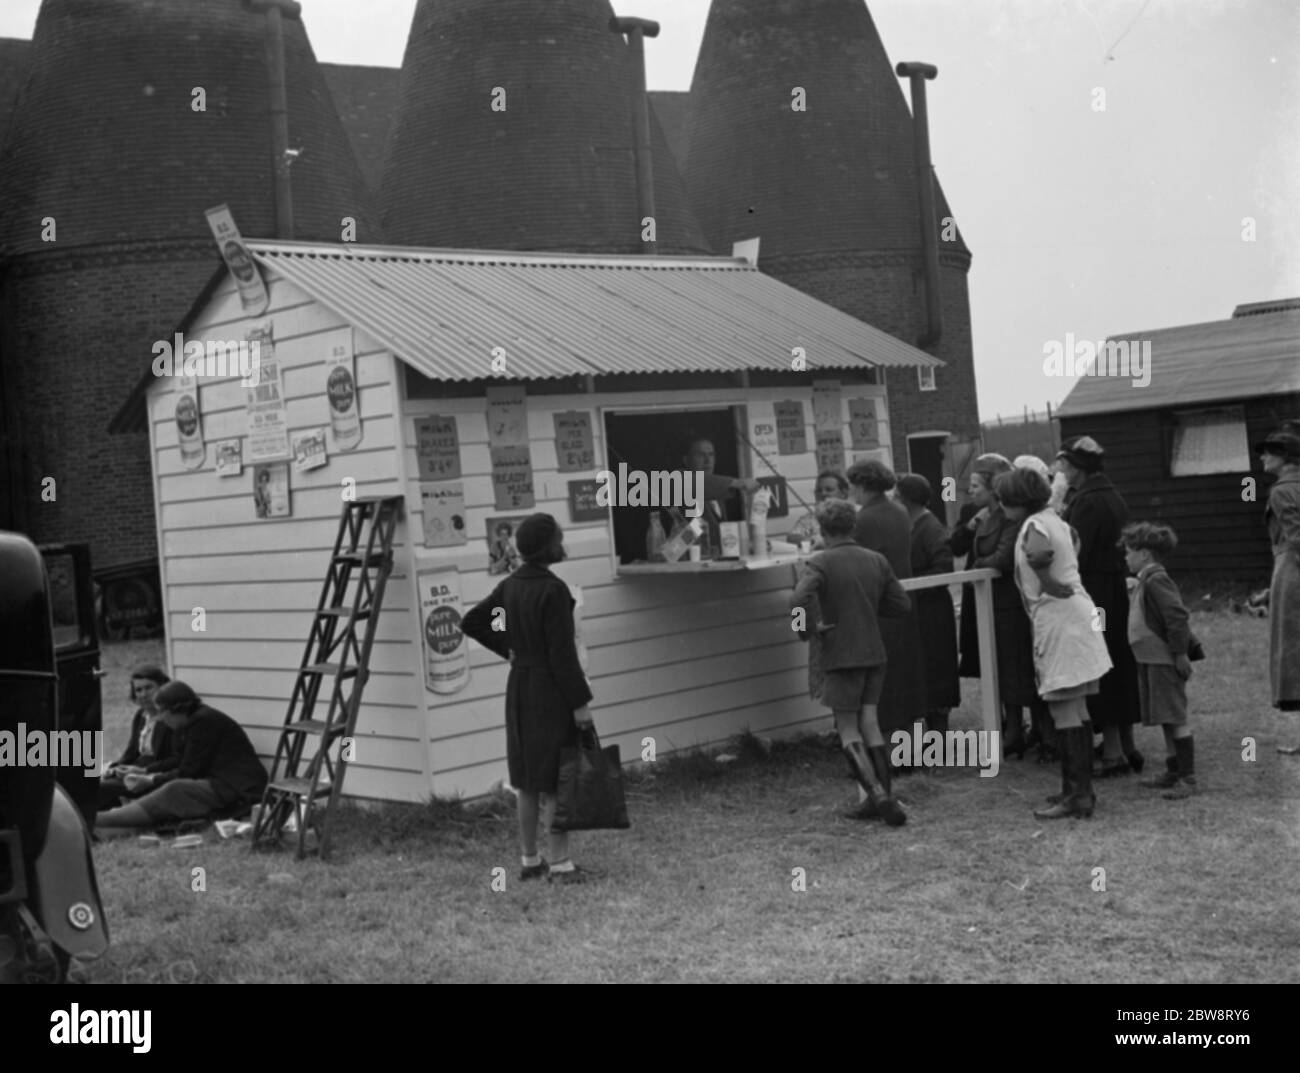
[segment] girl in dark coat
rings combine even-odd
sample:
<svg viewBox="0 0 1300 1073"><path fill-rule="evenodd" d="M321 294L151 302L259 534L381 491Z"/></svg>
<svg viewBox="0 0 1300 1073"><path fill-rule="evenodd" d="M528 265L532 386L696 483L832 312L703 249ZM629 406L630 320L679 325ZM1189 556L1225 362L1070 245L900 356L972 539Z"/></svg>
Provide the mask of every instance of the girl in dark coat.
<svg viewBox="0 0 1300 1073"><path fill-rule="evenodd" d="M1078 566L1084 588L1104 616L1102 630L1113 669L1101 678L1099 692L1086 700L1093 726L1103 734L1103 757L1093 776L1101 778L1141 771L1145 761L1134 745L1133 726L1140 718L1137 667L1124 629L1128 613L1127 569L1119 537L1130 516L1127 505L1103 471L1103 449L1090 437L1082 436L1066 442L1056 457L1072 491L1062 518L1075 529L1079 543Z"/></svg>
<svg viewBox="0 0 1300 1073"><path fill-rule="evenodd" d="M1005 516L993 493L994 478L1013 469L1009 461L1000 454L985 454L975 460L967 492L978 511L964 525L959 522L949 541L954 555L967 555L966 569L995 568L1002 575L992 582L992 594L999 702L1003 713L1003 754L1022 756L1027 746L1021 709L1041 706L1034 669L1032 628L1015 582L1015 545L1020 523ZM973 585L963 586L960 632L960 673L963 678L981 676Z"/></svg>
<svg viewBox="0 0 1300 1073"><path fill-rule="evenodd" d="M913 593L922 641L922 658L927 698L926 722L929 729L946 734L950 710L960 705L956 620L952 597L948 588L924 588ZM897 495L907 510L911 523L911 569L914 577L953 572L954 559L946 528L927 507L932 493L929 483L922 475L908 474L898 479Z"/></svg>
<svg viewBox="0 0 1300 1073"><path fill-rule="evenodd" d="M853 536L859 545L884 555L899 580L911 577L911 524L904 506L886 496L896 483L894 472L880 461L856 462L846 473L855 501L860 504ZM913 606L903 617L882 619L881 631L886 651L886 668L883 689L878 708L878 725L888 741L892 731L902 729L911 731L914 723L922 721L928 708L921 651L921 637L916 611Z"/></svg>
<svg viewBox="0 0 1300 1073"><path fill-rule="evenodd" d="M576 867L570 857L567 832L552 831L561 748L576 744L578 726L593 723L587 706L593 697L578 658L573 615L574 602L566 584L550 572L549 565L565 559L561 528L551 515L538 513L527 517L516 530L516 544L524 563L465 616L460 627L466 635L511 662L506 695L507 760L510 782L517 792L523 868L520 879L558 878L563 882L582 882L589 873ZM542 859L538 851L539 826L548 833L550 864Z"/></svg>

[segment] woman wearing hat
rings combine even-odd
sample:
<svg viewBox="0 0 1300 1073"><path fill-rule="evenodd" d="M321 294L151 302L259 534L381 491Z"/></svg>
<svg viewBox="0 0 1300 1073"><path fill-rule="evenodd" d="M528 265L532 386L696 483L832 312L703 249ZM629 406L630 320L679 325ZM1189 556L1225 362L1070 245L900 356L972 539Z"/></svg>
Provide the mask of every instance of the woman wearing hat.
<svg viewBox="0 0 1300 1073"><path fill-rule="evenodd" d="M576 744L578 726L593 723L588 707L592 695L577 654L573 613L574 601L566 584L548 569L565 558L561 529L553 516L538 512L521 521L514 537L524 563L463 617L462 632L511 663L506 692L507 763L510 782L517 792L522 859L521 879L553 878L568 883L584 881L588 873L575 865L570 857L567 832L550 830L556 803L561 749ZM539 825L549 838L549 864L540 856L538 845Z"/></svg>
<svg viewBox="0 0 1300 1073"><path fill-rule="evenodd" d="M128 743L124 752L100 779L98 812L115 807L123 796L130 796L123 781L126 775L144 773L147 766L170 758L173 751L173 734L154 705L154 697L158 689L170 681L169 676L158 666L148 664L135 667L130 674L130 699L139 706L133 715Z"/></svg>
<svg viewBox="0 0 1300 1073"><path fill-rule="evenodd" d="M992 453L979 456L974 462L967 493L978 511L965 523L959 522L949 540L954 554L967 556L966 569L992 568L1002 575L992 582L992 594L999 702L1003 713L1003 754L1022 756L1027 746L1021 710L1039 702L1034 672L1030 624L1014 581L1014 552L1019 523L1005 516L992 490L996 476L1011 471L1011 463L1001 454ZM973 585L963 586L960 632L960 675L967 678L981 676Z"/></svg>
<svg viewBox="0 0 1300 1073"><path fill-rule="evenodd" d="M1274 559L1270 593L1270 681L1273 706L1284 711L1300 711L1300 436L1287 430L1271 434L1255 446L1265 472L1276 477L1267 501L1266 518Z"/></svg>
<svg viewBox="0 0 1300 1073"><path fill-rule="evenodd" d="M947 733L949 712L961 702L958 672L956 619L951 594L946 586L917 590L913 595L922 641L922 659L927 702L926 721L928 729ZM896 495L907 511L911 526L911 568L913 577L950 573L955 568L946 528L928 508L932 493L930 483L920 474L906 474L898 479Z"/></svg>
<svg viewBox="0 0 1300 1073"><path fill-rule="evenodd" d="M1127 505L1104 472L1104 449L1089 436L1078 436L1066 442L1056 456L1073 493L1062 517L1076 531L1079 543L1077 560L1083 586L1105 618L1100 621L1112 668L1101 680L1098 693L1086 699L1093 726L1103 734L1103 757L1094 775L1101 778L1141 771L1145 761L1133 741L1133 727L1140 717L1137 667L1124 628L1128 613L1127 569L1119 537L1130 516Z"/></svg>
<svg viewBox="0 0 1300 1073"><path fill-rule="evenodd" d="M138 799L98 815L96 822L97 830L139 828L171 825L184 820L207 818L226 810L259 802L267 782L267 774L243 728L233 718L202 703L190 686L182 681L172 681L158 689L153 700L163 720L181 741L180 748L170 758L148 766L145 773L125 776L127 791L144 793Z"/></svg>

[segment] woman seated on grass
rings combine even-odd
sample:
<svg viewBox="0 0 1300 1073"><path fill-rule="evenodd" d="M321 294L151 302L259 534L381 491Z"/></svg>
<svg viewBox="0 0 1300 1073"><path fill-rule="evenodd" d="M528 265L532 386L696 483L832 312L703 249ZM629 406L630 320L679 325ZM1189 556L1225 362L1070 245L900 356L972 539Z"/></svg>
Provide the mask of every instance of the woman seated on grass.
<svg viewBox="0 0 1300 1073"><path fill-rule="evenodd" d="M98 811L104 811L118 805L121 798L131 796L124 785L126 775L147 773L149 766L170 760L174 747L172 731L162 720L154 704L154 693L170 681L169 676L156 665L139 665L131 671L130 699L139 705L133 717L127 746L120 758L100 778Z"/></svg>
<svg viewBox="0 0 1300 1073"><path fill-rule="evenodd" d="M174 825L184 820L204 819L241 805L251 806L261 799L268 776L243 728L229 716L205 705L186 682L172 681L160 688L153 700L163 720L180 741L179 751L157 771L125 776L126 790L144 794L136 800L98 815L96 826L98 831Z"/></svg>

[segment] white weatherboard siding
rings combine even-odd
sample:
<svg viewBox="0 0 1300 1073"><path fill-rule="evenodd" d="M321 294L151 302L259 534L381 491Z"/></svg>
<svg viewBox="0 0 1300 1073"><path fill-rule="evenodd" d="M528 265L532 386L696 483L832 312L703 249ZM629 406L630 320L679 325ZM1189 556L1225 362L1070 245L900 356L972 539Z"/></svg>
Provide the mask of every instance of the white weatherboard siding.
<svg viewBox="0 0 1300 1073"><path fill-rule="evenodd" d="M568 481L594 477L597 471L558 473L552 414L573 409L591 413L596 459L605 458L603 412L639 409L724 408L740 401L803 401L809 446L815 444L810 388L763 388L529 396L527 409L537 511L552 513L563 525L569 560L552 568L558 576L584 589L584 628L597 729L605 744L619 744L625 761L640 759L644 737L654 737L657 754L719 742L745 729L769 735L805 730L827 719L827 712L807 695L807 649L790 628L788 598L794 577L789 566L756 571L670 576L615 577L608 522L569 522ZM414 548L418 569L455 566L459 570L465 609L484 598L501 579L487 574L486 520L489 516L528 514L528 510L495 510L483 397L406 401L402 426L403 458L412 533L422 533L415 431L415 418L433 414L456 415L469 544L453 548ZM480 794L505 777L504 695L509 665L471 640L471 681L463 691L449 695L426 694L433 786L436 793ZM771 458L792 486L811 504L816 473L815 453ZM890 442L883 386L845 385L844 397L879 397L881 443ZM791 496L790 517L771 521L770 535L780 535L805 509ZM772 472L754 459L756 477ZM845 424L846 459L854 458Z"/></svg>
<svg viewBox="0 0 1300 1073"><path fill-rule="evenodd" d="M203 469L188 472L179 463L172 382L163 381L149 391L148 405L169 666L173 677L188 681L207 702L240 721L268 765L276 745L319 598L342 508L341 479L354 477L358 496L401 494L402 486L395 464L394 367L393 357L357 332L355 368L364 438L353 451L335 453L331 436L329 465L306 473L290 472L291 518L259 520L253 514L251 465L237 478L218 477L213 468L213 442L240 436L247 446L246 396L237 379L199 380L202 429L208 455ZM388 581L357 729L357 759L348 769L346 790L357 796L418 801L428 795L421 689L412 673L421 656L414 628L406 524L398 524L394 572ZM228 282L216 293L186 335L187 339L244 339L251 328L272 319L290 432L330 425L323 383L322 334L345 324L284 279L271 278L269 311L251 319L244 314L236 291ZM206 611L206 632L191 630L195 607Z"/></svg>

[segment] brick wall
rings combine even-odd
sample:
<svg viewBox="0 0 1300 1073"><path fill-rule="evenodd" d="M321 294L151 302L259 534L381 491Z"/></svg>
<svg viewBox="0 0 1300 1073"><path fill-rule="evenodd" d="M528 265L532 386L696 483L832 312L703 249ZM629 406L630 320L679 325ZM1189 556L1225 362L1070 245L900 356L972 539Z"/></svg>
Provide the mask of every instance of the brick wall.
<svg viewBox="0 0 1300 1073"><path fill-rule="evenodd" d="M7 394L20 402L10 410L10 430L16 453L17 498L27 534L36 542L89 542L95 568L156 555L155 518L146 434L109 435L106 426L151 363L153 340L169 338L219 264L209 242L194 244L133 244L23 257L8 265L0 315L0 343ZM55 477L56 501L42 502L42 479Z"/></svg>
<svg viewBox="0 0 1300 1073"><path fill-rule="evenodd" d="M914 346L926 328L923 262L919 249L915 254L900 252L876 253L839 252L760 259L760 268L775 277ZM906 437L910 433L930 429L945 429L955 436L978 435L979 429L967 281L968 258L950 254L941 257L940 280L943 331L940 343L929 351L947 364L936 371L936 391L920 392L915 368L886 370L894 456L900 469L907 465Z"/></svg>

